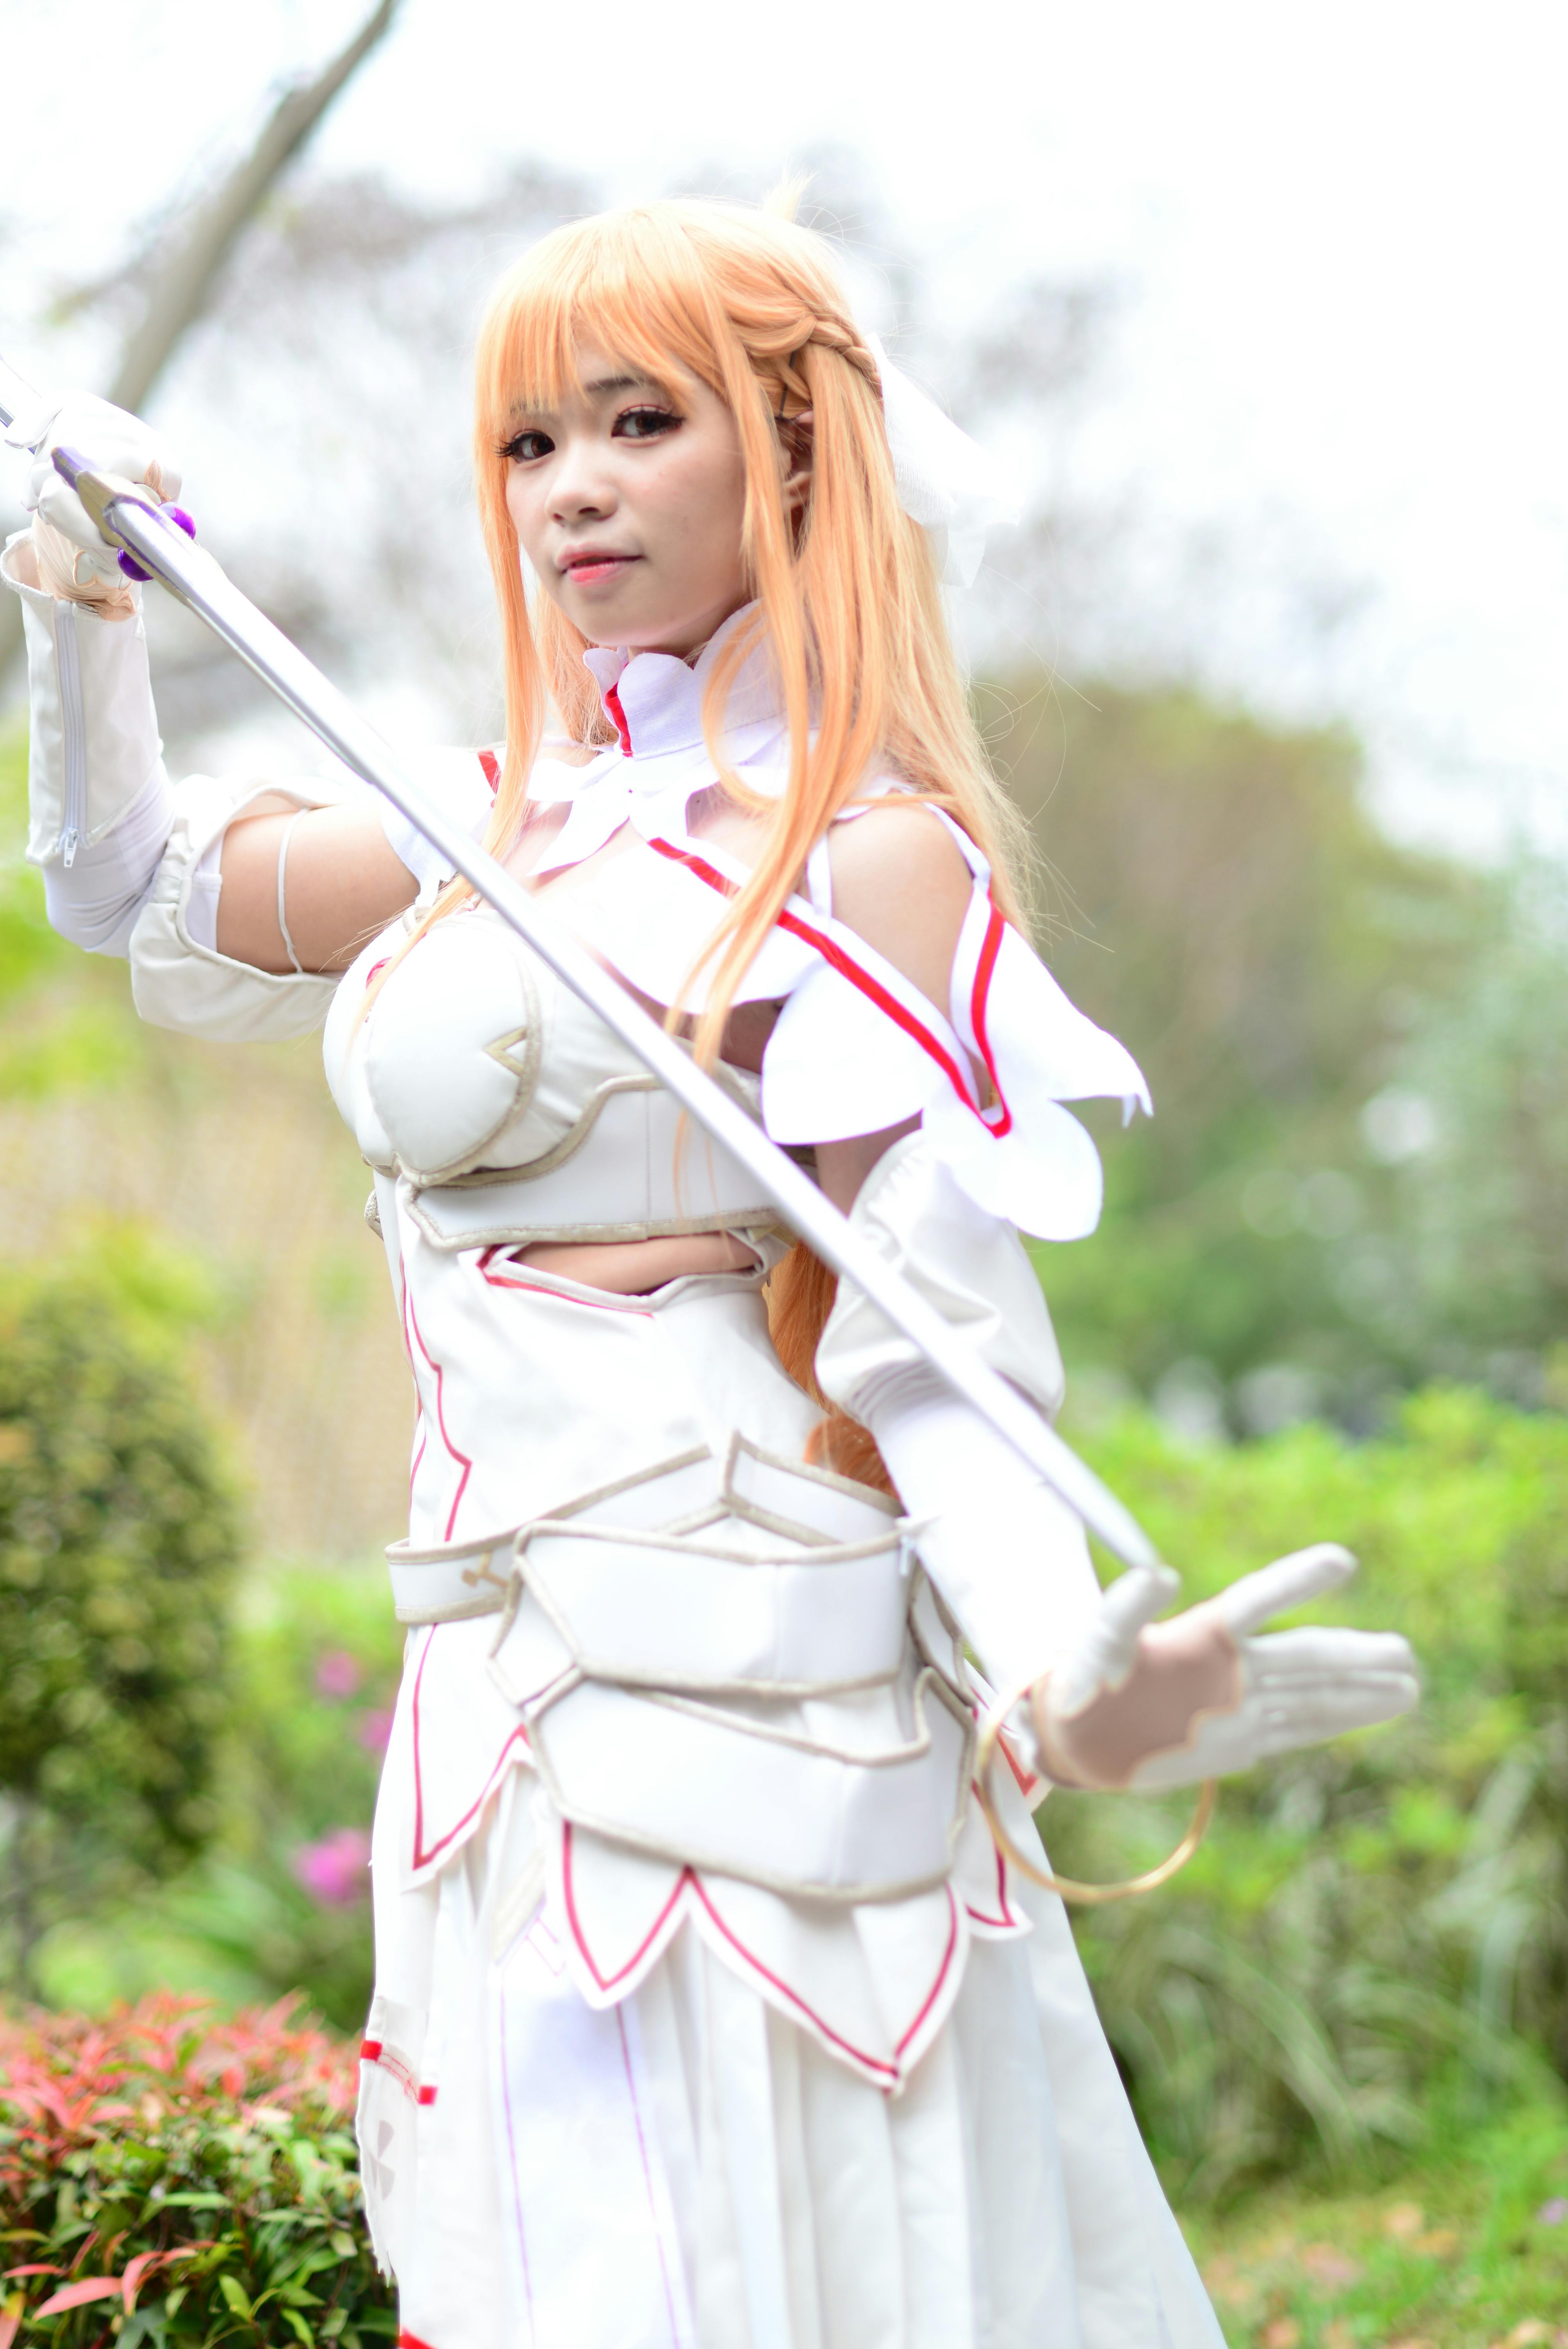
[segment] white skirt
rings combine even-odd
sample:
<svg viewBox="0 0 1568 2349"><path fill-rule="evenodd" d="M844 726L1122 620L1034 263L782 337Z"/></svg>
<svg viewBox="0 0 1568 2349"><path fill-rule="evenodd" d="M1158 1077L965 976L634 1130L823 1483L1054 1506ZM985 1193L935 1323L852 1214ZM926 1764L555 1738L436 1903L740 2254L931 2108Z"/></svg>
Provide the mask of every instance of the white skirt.
<svg viewBox="0 0 1568 2349"><path fill-rule="evenodd" d="M481 1830L432 1882L399 1890L395 1865L377 1872L378 1991L367 2033L359 2121L366 2198L378 2251L397 2276L404 2349L1223 2349L1222 2337L1137 2131L1058 1900L1015 1885L1034 1930L1024 1939L975 1941L946 2023L895 2094L858 2076L684 1926L642 1985L615 2007L590 2008L573 1984L541 1862L546 1823L531 1772L518 1767L496 1789Z"/></svg>

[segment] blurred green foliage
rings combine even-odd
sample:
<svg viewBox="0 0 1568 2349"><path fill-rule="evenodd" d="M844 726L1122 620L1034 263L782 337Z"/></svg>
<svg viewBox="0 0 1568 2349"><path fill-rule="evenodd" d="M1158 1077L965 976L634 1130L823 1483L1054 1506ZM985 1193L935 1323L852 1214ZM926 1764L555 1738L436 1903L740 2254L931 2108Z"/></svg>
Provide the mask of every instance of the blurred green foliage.
<svg viewBox="0 0 1568 2349"><path fill-rule="evenodd" d="M166 1292L156 1268L139 1264L135 1235L108 1232L80 1259L44 1274L0 1271L0 1769L11 1899L6 1902L12 1970L25 1978L33 1939L84 1868L110 1882L144 1871L162 1875L188 1861L217 1824L212 1787L217 1744L226 1721L226 1622L241 1542L234 1492L210 1428L191 1392L168 1318L181 1291Z"/></svg>
<svg viewBox="0 0 1568 2349"><path fill-rule="evenodd" d="M37 1101L62 1091L115 1084L139 1069L142 1059L140 1032L129 1007L123 968L81 955L56 936L46 922L42 875L26 862L22 852L26 834L26 745L25 730L0 734L0 1101Z"/></svg>
<svg viewBox="0 0 1568 2349"><path fill-rule="evenodd" d="M1025 811L1043 864L1042 938L1053 968L1077 1002L1129 1044L1150 1078L1157 1115L1121 1135L1105 1104L1087 1110L1107 1160L1108 1207L1099 1234L1079 1246L1037 1251L1070 1369L1100 1365L1143 1392L1202 1409L1234 1433L1261 1433L1318 1410L1367 1432L1399 1390L1436 1378L1467 1378L1532 1403L1553 1396L1568 1319L1568 903L1562 874L1538 867L1487 876L1394 845L1364 812L1357 747L1341 733L1274 730L1181 692L1051 691L1027 678L981 695L992 753Z"/></svg>
<svg viewBox="0 0 1568 2349"><path fill-rule="evenodd" d="M109 1899L89 1906L47 1936L37 1953L36 1979L50 2002L94 2009L164 1986L214 1994L233 2004L299 1992L336 2028L357 2030L369 2005L371 1963L367 1847L375 1789L398 1674L403 1634L393 1618L383 1563L362 1568L282 1565L255 1569L242 1588L231 1638L230 1707L218 1762L219 1830L205 1855L180 1878L123 1908Z"/></svg>
<svg viewBox="0 0 1568 2349"><path fill-rule="evenodd" d="M1209 1839L1183 1874L1157 1896L1080 1914L1078 1933L1106 2023L1151 2138L1192 2201L1287 2170L1331 2176L1397 2158L1519 2095L1545 2094L1548 2057L1568 2059L1568 1422L1510 1408L1474 1391L1431 1389L1409 1400L1386 1438L1358 1444L1319 1423L1233 1448L1183 1445L1144 1413L1127 1413L1078 1439L1185 1578L1184 1603L1315 1537L1342 1541L1362 1559L1360 1578L1318 1610L1333 1619L1401 1630L1414 1641L1425 1676L1423 1704L1406 1721L1274 1763L1225 1786ZM1056 1795L1041 1816L1054 1863L1069 1874L1109 1882L1141 1870L1175 1844L1191 1801Z"/></svg>

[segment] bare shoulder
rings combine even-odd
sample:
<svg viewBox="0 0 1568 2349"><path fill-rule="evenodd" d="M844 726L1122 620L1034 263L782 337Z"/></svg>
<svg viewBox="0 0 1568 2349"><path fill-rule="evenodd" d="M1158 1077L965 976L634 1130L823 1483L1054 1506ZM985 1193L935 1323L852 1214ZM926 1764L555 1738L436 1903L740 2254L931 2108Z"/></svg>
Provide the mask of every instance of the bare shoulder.
<svg viewBox="0 0 1568 2349"><path fill-rule="evenodd" d="M951 966L972 894L972 877L960 850L934 812L910 798L894 798L833 826L828 836L835 913L944 1010L948 1004Z"/></svg>

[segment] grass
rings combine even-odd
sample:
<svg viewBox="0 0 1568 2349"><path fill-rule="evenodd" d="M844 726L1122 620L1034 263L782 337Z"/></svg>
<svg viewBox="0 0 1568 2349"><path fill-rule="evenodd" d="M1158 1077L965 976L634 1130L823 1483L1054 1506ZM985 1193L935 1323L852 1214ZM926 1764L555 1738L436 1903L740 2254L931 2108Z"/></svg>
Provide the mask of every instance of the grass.
<svg viewBox="0 0 1568 2349"><path fill-rule="evenodd" d="M1377 2191L1307 2194L1284 2188L1268 2189L1222 2213L1186 2213L1182 2221L1232 2349L1568 2349L1568 2113L1555 2107L1516 2113L1505 2123L1467 2130L1456 2123L1444 2153Z"/></svg>

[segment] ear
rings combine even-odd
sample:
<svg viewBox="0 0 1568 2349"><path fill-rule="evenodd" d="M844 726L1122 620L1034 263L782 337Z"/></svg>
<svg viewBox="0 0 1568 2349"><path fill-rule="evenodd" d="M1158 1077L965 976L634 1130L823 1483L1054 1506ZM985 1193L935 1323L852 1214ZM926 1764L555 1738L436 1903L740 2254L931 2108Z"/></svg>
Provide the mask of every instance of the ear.
<svg viewBox="0 0 1568 2349"><path fill-rule="evenodd" d="M776 420L786 471L782 485L786 507L792 518L799 518L810 492L814 448L814 412L810 407L790 417Z"/></svg>

